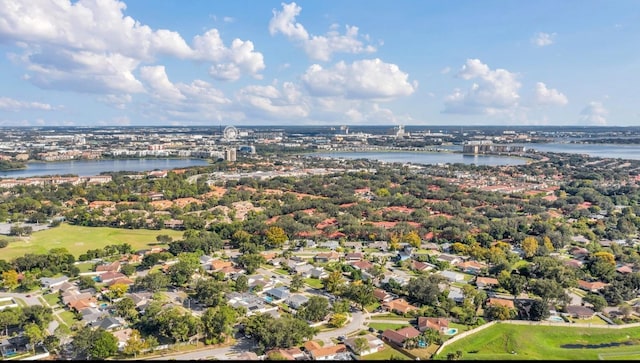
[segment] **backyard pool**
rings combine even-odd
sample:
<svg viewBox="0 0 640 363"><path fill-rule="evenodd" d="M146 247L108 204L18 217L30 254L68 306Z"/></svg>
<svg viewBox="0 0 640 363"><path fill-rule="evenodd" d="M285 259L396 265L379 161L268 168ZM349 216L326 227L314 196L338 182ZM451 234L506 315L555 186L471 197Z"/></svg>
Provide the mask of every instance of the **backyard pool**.
<svg viewBox="0 0 640 363"><path fill-rule="evenodd" d="M564 322L564 319L562 317L555 315L554 316L550 316L547 320L555 322Z"/></svg>
<svg viewBox="0 0 640 363"><path fill-rule="evenodd" d="M458 329L456 328L450 328L446 330L445 329L444 334L449 336L454 335L458 332Z"/></svg>
<svg viewBox="0 0 640 363"><path fill-rule="evenodd" d="M266 302L271 303L273 300L274 299L270 296L265 296L264 299Z"/></svg>

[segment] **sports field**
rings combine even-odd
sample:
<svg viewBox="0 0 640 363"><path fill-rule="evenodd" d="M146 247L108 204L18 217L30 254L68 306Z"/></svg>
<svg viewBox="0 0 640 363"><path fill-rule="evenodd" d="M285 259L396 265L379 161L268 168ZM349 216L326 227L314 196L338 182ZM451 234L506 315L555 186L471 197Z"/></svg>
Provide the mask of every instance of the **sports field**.
<svg viewBox="0 0 640 363"><path fill-rule="evenodd" d="M22 240L10 242L7 247L0 249L0 258L8 261L16 257L29 253L43 254L54 248L64 247L76 257L90 249L102 248L107 245L128 243L136 250L149 248L162 245L157 244L156 235L169 235L175 240L182 239L183 231L168 230L120 229L104 227L90 227L74 226L64 223L57 227L46 230L35 232L29 237Z"/></svg>
<svg viewBox="0 0 640 363"><path fill-rule="evenodd" d="M640 331L639 327L623 329L591 328L573 328L567 327L501 324L497 324L484 330L455 342L443 349L437 359L446 359L448 353L454 353L458 350L462 351L462 360L598 360L606 360L635 359L640 356Z"/></svg>

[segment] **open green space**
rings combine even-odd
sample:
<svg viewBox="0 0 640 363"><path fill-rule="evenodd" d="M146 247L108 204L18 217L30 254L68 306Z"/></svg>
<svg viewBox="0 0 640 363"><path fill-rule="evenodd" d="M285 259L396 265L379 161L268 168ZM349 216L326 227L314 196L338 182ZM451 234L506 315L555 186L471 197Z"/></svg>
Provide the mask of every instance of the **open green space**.
<svg viewBox="0 0 640 363"><path fill-rule="evenodd" d="M323 284L321 280L314 278L308 278L304 279L304 282L313 288L317 289L321 289L323 288Z"/></svg>
<svg viewBox="0 0 640 363"><path fill-rule="evenodd" d="M611 358L622 359L622 354L640 354L640 330L636 328L620 329L596 328L586 328L547 326L503 324L497 324L484 330L455 342L443 349L436 359L446 359L448 353L454 353L458 350L462 351L462 360L526 360L532 359L555 360L598 360L600 354L603 358L610 354Z"/></svg>
<svg viewBox="0 0 640 363"><path fill-rule="evenodd" d="M43 295L43 297L50 306L52 306L56 305L60 301L60 297L59 293L55 292L57 293L52 293Z"/></svg>
<svg viewBox="0 0 640 363"><path fill-rule="evenodd" d="M365 308L368 312L372 312L376 310L377 308L381 306L379 302L375 302L369 305L365 306Z"/></svg>
<svg viewBox="0 0 640 363"><path fill-rule="evenodd" d="M59 313L60 318L70 327L77 321L73 312L69 311L63 311Z"/></svg>
<svg viewBox="0 0 640 363"><path fill-rule="evenodd" d="M135 249L146 249L155 246L164 246L156 242L156 235L170 235L174 240L181 239L184 232L166 229L157 230L131 229L121 229L105 227L92 227L74 226L64 223L57 227L46 230L35 232L29 237L23 240L11 242L8 246L2 249L3 259L7 260L24 255L28 253L44 254L53 248L65 248L76 257L90 249L100 249L108 245L128 243Z"/></svg>
<svg viewBox="0 0 640 363"><path fill-rule="evenodd" d="M94 268L95 263L91 262L87 262L83 263L79 263L74 265L79 269L80 273L91 272L95 269Z"/></svg>
<svg viewBox="0 0 640 363"><path fill-rule="evenodd" d="M411 325L407 322L408 323L389 323L375 322L371 322L368 326L377 330L381 330L383 331L387 329L391 329L394 330Z"/></svg>

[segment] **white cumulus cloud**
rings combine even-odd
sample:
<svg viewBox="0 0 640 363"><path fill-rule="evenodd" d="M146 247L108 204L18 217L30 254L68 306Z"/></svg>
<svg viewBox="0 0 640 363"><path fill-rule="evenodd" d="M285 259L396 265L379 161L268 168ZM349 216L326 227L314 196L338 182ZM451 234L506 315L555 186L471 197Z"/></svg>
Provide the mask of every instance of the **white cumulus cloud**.
<svg viewBox="0 0 640 363"><path fill-rule="evenodd" d="M478 59L468 59L457 74L457 77L466 80L475 80L469 89L465 91L457 89L445 98L445 113L478 114L496 114L518 106L518 102L520 98L518 91L521 85L516 74L503 69L499 69L491 70L488 65L484 64Z"/></svg>
<svg viewBox="0 0 640 363"><path fill-rule="evenodd" d="M567 105L568 101L567 97L562 93L555 89L550 89L542 82L537 82L535 89L535 102L540 105Z"/></svg>
<svg viewBox="0 0 640 363"><path fill-rule="evenodd" d="M531 38L531 42L535 45L539 47L543 47L548 46L554 43L556 35L556 33L550 33L541 32L534 34L535 35Z"/></svg>
<svg viewBox="0 0 640 363"><path fill-rule="evenodd" d="M122 92L135 93L145 91L141 84L132 74L143 63L151 64L160 56L167 56L185 60L197 60L211 63L211 75L224 80L237 80L242 74L260 78L259 72L265 68L262 54L255 51L252 42L234 39L229 47L225 46L216 30L212 29L194 38L191 47L178 32L166 29L154 29L125 14L126 3L116 0L42 0L36 1L0 0L0 39L18 44L24 53L10 56L16 63L24 66L28 72L25 78L39 87L110 94Z"/></svg>
<svg viewBox="0 0 640 363"><path fill-rule="evenodd" d="M338 26L334 24L325 35L310 35L301 23L296 22L296 18L303 9L294 2L288 4L282 3L282 11L273 10L273 16L269 23L269 31L271 35L281 33L290 40L299 43L304 50L308 57L314 60L323 61L329 61L333 53L349 53L353 54L368 53L372 53L376 51L375 47L360 40L358 27L346 25L344 34L340 34L337 30ZM368 41L368 36L364 34L363 38Z"/></svg>
<svg viewBox="0 0 640 363"><path fill-rule="evenodd" d="M35 110L50 111L55 109L50 104L37 102L21 101L17 100L7 97L0 97L0 110L5 111L14 111L31 110Z"/></svg>
<svg viewBox="0 0 640 363"><path fill-rule="evenodd" d="M580 120L581 124L592 125L607 125L607 119L608 111L606 110L601 102L591 101L580 113Z"/></svg>
<svg viewBox="0 0 640 363"><path fill-rule="evenodd" d="M417 87L417 82L409 82L407 73L402 72L397 65L383 62L379 59L359 60L349 64L342 61L327 69L317 64L310 66L301 78L309 93L315 96L339 96L354 99L375 99L386 100L409 95L413 93Z"/></svg>

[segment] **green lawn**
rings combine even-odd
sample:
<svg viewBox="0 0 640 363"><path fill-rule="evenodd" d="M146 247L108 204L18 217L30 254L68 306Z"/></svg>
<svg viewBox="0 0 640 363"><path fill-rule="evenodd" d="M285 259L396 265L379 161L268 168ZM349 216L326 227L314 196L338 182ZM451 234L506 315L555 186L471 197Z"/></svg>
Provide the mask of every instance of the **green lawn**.
<svg viewBox="0 0 640 363"><path fill-rule="evenodd" d="M285 275L289 275L289 274L288 270L287 270L280 268L276 268L274 271L279 274Z"/></svg>
<svg viewBox="0 0 640 363"><path fill-rule="evenodd" d="M75 265L80 271L80 273L91 272L92 272L94 267L95 263L90 262L86 262L84 263L80 263Z"/></svg>
<svg viewBox="0 0 640 363"><path fill-rule="evenodd" d="M381 330L384 331L387 329L397 330L397 329L411 325L407 322L408 323L400 323L400 322L396 324L392 323L386 323L373 322L369 323L369 327L371 327L377 330Z"/></svg>
<svg viewBox="0 0 640 363"><path fill-rule="evenodd" d="M321 280L313 278L308 278L304 279L304 282L310 286L316 289L321 289L323 288L323 284Z"/></svg>
<svg viewBox="0 0 640 363"><path fill-rule="evenodd" d="M462 360L521 360L525 359L560 360L598 360L599 355L611 355L611 358L624 359L622 354L633 354L637 355L640 350L640 330L636 328L622 329L590 328L579 328L501 324L497 324L456 342L448 346L439 354L438 359L446 359L448 353L454 353L458 350L463 351ZM578 345L573 348L564 345ZM613 343L622 345L609 346ZM626 343L634 343L631 345L624 345Z"/></svg>
<svg viewBox="0 0 640 363"><path fill-rule="evenodd" d="M108 245L127 243L131 244L134 249L145 249L157 244L155 236L165 234L171 236L174 240L182 238L183 232L165 229L160 230L128 229L120 229L104 227L92 227L72 226L64 223L57 227L42 231L35 232L27 239L10 243L7 247L2 249L2 256L6 261L29 253L46 254L51 248L65 248L76 257L90 249L102 248Z"/></svg>
<svg viewBox="0 0 640 363"><path fill-rule="evenodd" d="M369 305L365 306L365 309L370 312L372 312L377 309L377 308L381 306L379 302L375 302Z"/></svg>
<svg viewBox="0 0 640 363"><path fill-rule="evenodd" d="M59 314L60 318L70 327L77 321L73 312L69 311L64 311L60 313Z"/></svg>
<svg viewBox="0 0 640 363"><path fill-rule="evenodd" d="M412 360L409 357L385 343L385 349L381 351L361 357L360 361L361 360Z"/></svg>
<svg viewBox="0 0 640 363"><path fill-rule="evenodd" d="M59 303L60 299L60 297L59 293L56 292L56 293L47 294L43 295L43 297L51 307Z"/></svg>
<svg viewBox="0 0 640 363"><path fill-rule="evenodd" d="M394 313L386 313L384 314L377 315L371 316L372 321L373 320L389 320L394 319L402 320L406 320L410 319L401 315Z"/></svg>

